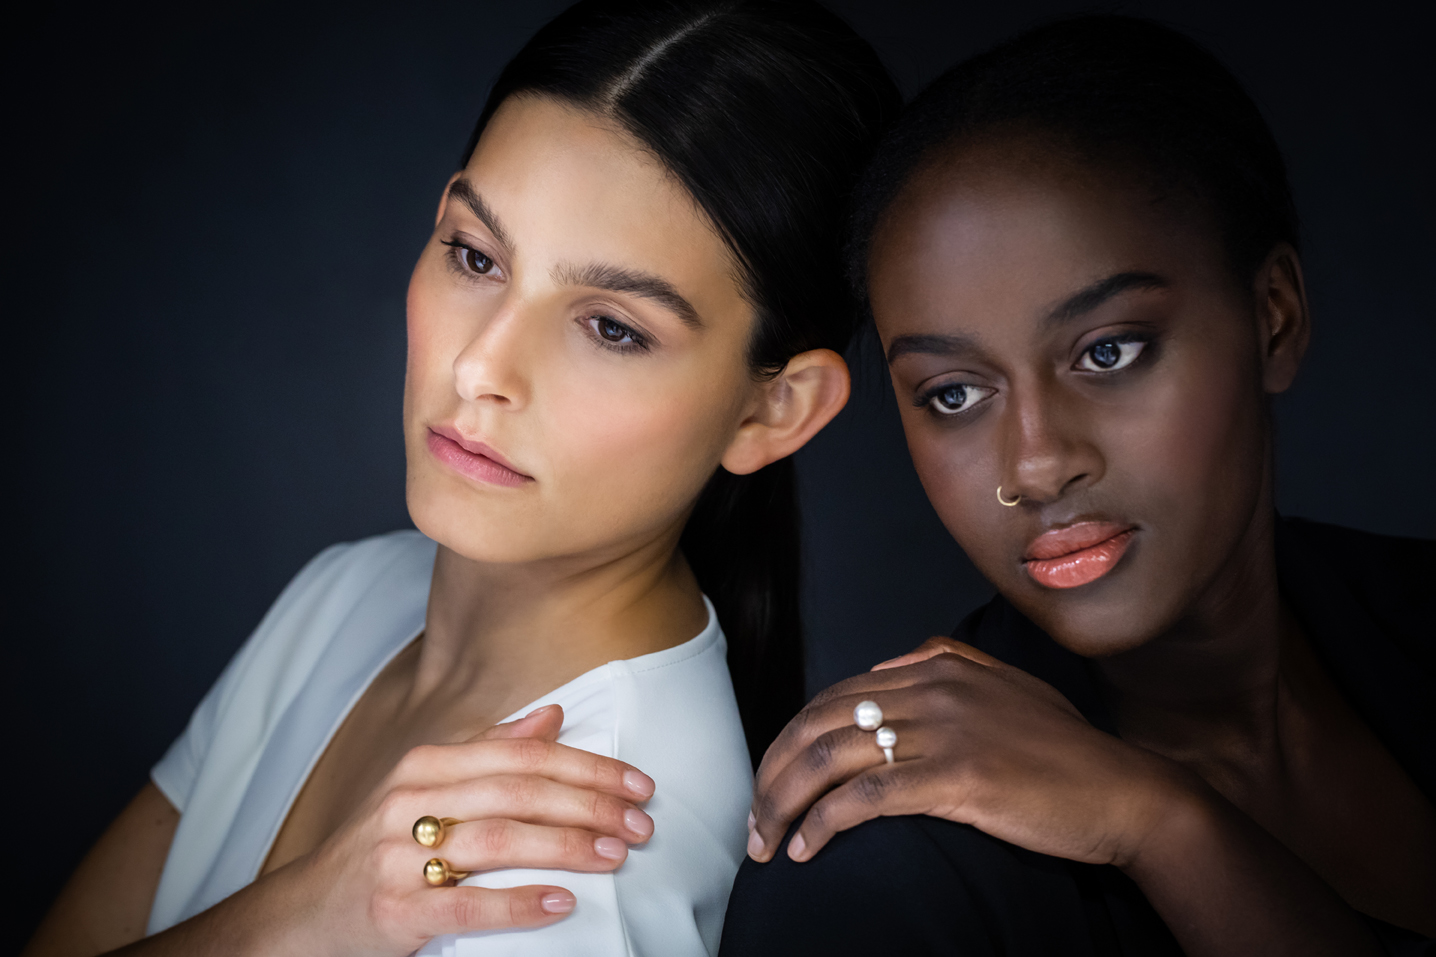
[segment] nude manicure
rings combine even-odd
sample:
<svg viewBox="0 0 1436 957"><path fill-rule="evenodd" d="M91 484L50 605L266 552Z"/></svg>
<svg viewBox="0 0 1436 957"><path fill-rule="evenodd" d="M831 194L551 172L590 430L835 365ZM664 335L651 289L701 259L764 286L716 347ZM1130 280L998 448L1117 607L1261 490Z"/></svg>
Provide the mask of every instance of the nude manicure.
<svg viewBox="0 0 1436 957"><path fill-rule="evenodd" d="M576 904L575 896L567 892L552 892L541 897L541 907L544 912L551 914L561 914L570 912Z"/></svg>
<svg viewBox="0 0 1436 957"><path fill-rule="evenodd" d="M623 773L623 782L626 788L643 798L649 798L655 791L655 783L648 775L636 770L628 770Z"/></svg>
<svg viewBox="0 0 1436 957"><path fill-rule="evenodd" d="M625 858L627 853L627 844L620 839L611 837L601 837L594 841L595 852L601 857L611 860L621 860Z"/></svg>
<svg viewBox="0 0 1436 957"><path fill-rule="evenodd" d="M624 813L624 821L627 828L632 832L646 839L653 833L654 824L650 816L642 811L635 809L627 809Z"/></svg>

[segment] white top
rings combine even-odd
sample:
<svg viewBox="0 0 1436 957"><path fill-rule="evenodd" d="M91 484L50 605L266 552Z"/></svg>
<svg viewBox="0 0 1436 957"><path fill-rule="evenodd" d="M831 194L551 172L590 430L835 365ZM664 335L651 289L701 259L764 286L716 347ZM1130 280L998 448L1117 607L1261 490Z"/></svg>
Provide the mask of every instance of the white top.
<svg viewBox="0 0 1436 957"><path fill-rule="evenodd" d="M291 805L329 741L373 678L423 630L436 545L411 530L329 548L312 560L287 587L196 709L186 730L151 771L154 782L181 814L150 915L148 933L157 933L206 909L256 879ZM557 884L573 890L578 904L566 918L545 928L436 937L419 955L698 955L716 953L731 882L744 853L752 775L726 663L726 642L709 602L709 623L697 637L668 650L599 666L518 710L508 721L547 703L559 703L566 712L560 743L624 760L652 776L658 789L646 808L655 821L655 834L614 873L588 874L532 869L495 870L472 875L463 884L498 888L538 883Z"/></svg>

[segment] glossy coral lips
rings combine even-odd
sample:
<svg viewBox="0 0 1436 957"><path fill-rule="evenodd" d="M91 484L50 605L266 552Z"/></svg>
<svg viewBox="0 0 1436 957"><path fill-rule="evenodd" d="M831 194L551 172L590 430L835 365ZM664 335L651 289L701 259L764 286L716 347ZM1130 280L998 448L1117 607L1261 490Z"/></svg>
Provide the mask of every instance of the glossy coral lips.
<svg viewBox="0 0 1436 957"><path fill-rule="evenodd" d="M1081 522L1068 527L1048 531L1033 541L1024 557L1024 566L1031 577L1040 585L1058 589L1079 587L1101 578L1115 567L1131 542L1135 529L1130 526L1107 522Z"/></svg>

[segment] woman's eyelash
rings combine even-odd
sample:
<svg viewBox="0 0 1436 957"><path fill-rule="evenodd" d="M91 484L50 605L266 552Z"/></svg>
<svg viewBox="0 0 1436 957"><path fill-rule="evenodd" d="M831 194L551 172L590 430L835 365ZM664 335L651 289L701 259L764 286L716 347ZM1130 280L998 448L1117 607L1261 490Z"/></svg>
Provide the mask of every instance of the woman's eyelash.
<svg viewBox="0 0 1436 957"><path fill-rule="evenodd" d="M1125 335L1105 337L1096 341L1083 350L1076 363L1077 371L1097 373L1112 373L1120 371L1130 366L1138 360L1151 344L1150 337L1129 334Z"/></svg>
<svg viewBox="0 0 1436 957"><path fill-rule="evenodd" d="M497 266L493 259L481 251L463 242L445 240L440 243L450 248L449 259L453 266L467 275L488 276Z"/></svg>
<svg viewBox="0 0 1436 957"><path fill-rule="evenodd" d="M914 399L914 406L921 409L925 408L934 415L944 418L964 417L979 406L996 391L992 388L965 383L955 383L949 382L934 386L922 393Z"/></svg>
<svg viewBox="0 0 1436 957"><path fill-rule="evenodd" d="M581 322L589 331L591 336L602 348L621 353L640 351L649 351L651 344L646 336L626 325L608 316L594 314L582 317Z"/></svg>

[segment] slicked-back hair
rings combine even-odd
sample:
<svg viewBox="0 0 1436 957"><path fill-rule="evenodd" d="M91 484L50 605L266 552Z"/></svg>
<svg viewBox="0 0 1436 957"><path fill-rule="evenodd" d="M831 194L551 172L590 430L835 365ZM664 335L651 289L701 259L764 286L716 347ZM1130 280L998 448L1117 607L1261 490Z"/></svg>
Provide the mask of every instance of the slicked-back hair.
<svg viewBox="0 0 1436 957"><path fill-rule="evenodd" d="M1016 135L1035 136L1068 153L1077 161L1137 179L1161 198L1194 206L1212 222L1232 276L1245 287L1277 242L1286 241L1299 248L1299 224L1282 155L1260 111L1238 81L1213 55L1179 32L1153 22L1126 16L1083 16L1042 25L954 67L929 85L909 106L882 142L856 193L848 259L849 278L860 299L866 301L867 263L872 236L903 187L928 160L969 143Z"/></svg>
<svg viewBox="0 0 1436 957"><path fill-rule="evenodd" d="M843 352L859 319L844 279L841 247L850 193L882 130L901 106L899 94L871 47L838 18L811 0L581 0L541 29L498 76L460 164L465 166L489 120L502 103L517 94L553 97L610 119L650 150L689 192L730 249L745 296L757 317L746 356L755 378L775 376L795 354L821 347ZM682 535L681 548L728 636L730 671L754 763L803 702L802 628L799 607L799 521L793 465L785 458L749 475L735 476L720 467L704 488Z"/></svg>

